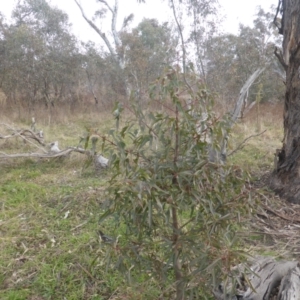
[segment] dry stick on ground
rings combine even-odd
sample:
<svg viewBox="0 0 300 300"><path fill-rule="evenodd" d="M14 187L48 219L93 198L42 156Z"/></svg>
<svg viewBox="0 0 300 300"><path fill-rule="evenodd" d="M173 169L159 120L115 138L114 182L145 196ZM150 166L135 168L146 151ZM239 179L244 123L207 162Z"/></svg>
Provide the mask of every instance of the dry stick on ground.
<svg viewBox="0 0 300 300"><path fill-rule="evenodd" d="M77 152L83 154L89 154L90 152L91 151L80 148L74 147L70 147L66 149L55 153L49 153L45 154L39 153L24 153L12 154L8 154L1 152L0 153L0 158L45 158L53 158L65 156L71 153L72 152Z"/></svg>
<svg viewBox="0 0 300 300"><path fill-rule="evenodd" d="M237 149L235 149L228 154L227 156L231 156L232 155L239 150L243 148L244 144L251 138L259 136L265 133L268 130L265 130L257 134L251 135L249 136L240 143L236 148Z"/></svg>
<svg viewBox="0 0 300 300"><path fill-rule="evenodd" d="M0 126L4 126L14 133L8 135L4 135L0 134L0 139L8 139L18 137L22 138L24 140L45 153L24 153L8 154L0 151L0 158L53 158L65 156L73 152L78 152L78 153L90 155L90 151L77 147L70 147L55 153L47 151L45 148L39 146L35 143L30 140L34 140L43 146L46 146L42 138L41 138L36 134L32 131L28 129L17 130L8 125L4 123L0 123Z"/></svg>
<svg viewBox="0 0 300 300"><path fill-rule="evenodd" d="M290 221L294 223L295 222L300 223L300 218L296 218L293 216L287 216L278 212L271 208L269 207L271 206L262 203L261 205L265 210L270 212L275 215L285 220ZM296 213L290 206L289 209L290 210L292 210L293 214L297 214ZM261 194L267 201L268 203L268 199L265 195Z"/></svg>
<svg viewBox="0 0 300 300"><path fill-rule="evenodd" d="M293 218L289 216L286 216L277 212L269 207L265 205L261 205L263 206L263 208L277 216L285 220L289 220L288 221L300 223L300 217L299 219L297 218Z"/></svg>

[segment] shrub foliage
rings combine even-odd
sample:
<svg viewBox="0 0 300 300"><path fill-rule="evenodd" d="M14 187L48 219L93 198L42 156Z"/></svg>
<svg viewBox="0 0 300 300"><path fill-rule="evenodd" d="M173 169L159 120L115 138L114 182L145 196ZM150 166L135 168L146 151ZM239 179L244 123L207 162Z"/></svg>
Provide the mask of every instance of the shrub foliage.
<svg viewBox="0 0 300 300"><path fill-rule="evenodd" d="M104 150L110 153L111 175L107 192L108 199L105 203L105 211L100 218L100 222L111 222L111 218L122 235L113 247L108 250L118 254L114 266L122 271L130 281L145 277L159 285L164 297L173 295L178 299L191 299L209 297L211 288L222 280L231 279L230 267L240 261L244 254L239 248L235 232L241 217L246 215L251 205L251 198L246 191L243 175L231 167L209 159L210 149L218 150L228 132L226 118L218 119L212 109L213 98L202 83L191 75L183 76L177 69L169 69L151 88L150 94L156 112L141 109L133 103L130 109L133 116L117 129L113 130L103 139L102 146ZM120 104L117 113L119 122Z"/></svg>

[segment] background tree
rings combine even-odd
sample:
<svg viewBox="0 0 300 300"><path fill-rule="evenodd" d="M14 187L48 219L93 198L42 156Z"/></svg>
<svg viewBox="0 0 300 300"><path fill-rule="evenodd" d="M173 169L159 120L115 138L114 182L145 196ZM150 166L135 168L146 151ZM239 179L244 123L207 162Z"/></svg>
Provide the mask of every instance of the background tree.
<svg viewBox="0 0 300 300"><path fill-rule="evenodd" d="M218 15L219 9L218 1L196 0L187 1L188 9L188 14L192 16L192 22L189 40L192 44L192 49L196 56L194 59L197 71L203 79L206 79L207 71L207 45L212 38L218 34L219 29L219 19Z"/></svg>
<svg viewBox="0 0 300 300"><path fill-rule="evenodd" d="M234 99L233 95L238 95L240 88L250 75L258 68L264 66L266 71L260 76L258 83L251 89L248 98L249 102L254 101L258 92L260 83L262 86L262 101L265 101L282 98L284 86L282 78L283 68L279 65L277 60L273 53L275 46L280 43L280 39L274 31L276 27L272 26L273 14L265 12L259 7L254 23L254 27L240 25L239 35L227 34L214 37L208 42L207 53L207 83L212 90L218 93L220 99L220 103L227 105Z"/></svg>
<svg viewBox="0 0 300 300"><path fill-rule="evenodd" d="M125 71L128 77L128 81L132 90L134 91L135 95L140 101L146 98L149 85L160 75L167 66L172 64L175 59L175 50L176 42L172 35L172 31L168 24L168 23L161 24L155 19L145 19L135 28L133 28L131 32L124 32L121 36L125 67Z"/></svg>
<svg viewBox="0 0 300 300"><path fill-rule="evenodd" d="M57 101L65 101L72 102L76 101L74 90L80 70L80 65L79 54L75 38L69 32L68 18L66 14L55 8L50 7L46 1L24 0L13 10L13 23L9 26L1 26L2 34L4 38L3 63L4 65L1 73L2 77L2 87L9 99L14 102L18 99L22 101L30 110L34 109L35 104L39 103L43 103L48 107L53 107Z"/></svg>
<svg viewBox="0 0 300 300"><path fill-rule="evenodd" d="M180 43L180 63L184 72L188 71L188 65L191 63L195 64L198 72L202 79L205 79L206 75L205 50L207 41L213 36L216 31L217 18L218 6L218 2L214 0L213 1L201 0L184 1L170 0L169 4L172 11ZM191 21L190 23L184 18L188 16Z"/></svg>
<svg viewBox="0 0 300 300"><path fill-rule="evenodd" d="M133 14L131 14L123 20L122 28L118 31L116 25L118 16L118 12L119 8L118 0L115 0L113 5L104 0L98 0L99 5L100 9L95 12L93 19L89 18L84 11L84 10L80 3L76 0L74 0L81 12L83 17L86 21L91 27L100 37L104 43L108 51L113 67L112 69L114 78L113 84L114 83L113 87L117 94L120 95L127 96L128 92L127 82L123 72L125 66L124 61L124 56L120 50L122 45L121 44L120 34L124 28L126 28L133 19ZM102 28L96 24L95 20L100 19L104 19L107 15L108 12L111 17L111 29L110 33L113 39L110 39L108 34L106 34Z"/></svg>
<svg viewBox="0 0 300 300"><path fill-rule="evenodd" d="M82 59L83 63L82 66L85 71L86 75L87 83L83 79L84 87L93 95L94 100L97 107L99 103L99 100L104 104L103 100L101 96L103 95L107 95L106 90L102 90L108 85L106 78L104 70L105 70L105 60L102 56L99 49L97 49L94 43L90 42L84 45L85 51L84 55L82 55Z"/></svg>

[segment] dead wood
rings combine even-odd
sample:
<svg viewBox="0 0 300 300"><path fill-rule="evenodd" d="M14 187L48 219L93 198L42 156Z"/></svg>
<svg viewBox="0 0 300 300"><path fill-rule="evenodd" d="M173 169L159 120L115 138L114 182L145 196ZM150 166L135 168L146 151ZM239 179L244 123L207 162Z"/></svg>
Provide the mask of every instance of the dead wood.
<svg viewBox="0 0 300 300"><path fill-rule="evenodd" d="M269 191L266 197L265 192L258 192L258 204L260 208L257 214L253 216L248 232L249 234L249 241L256 252L274 252L281 257L288 257L288 259L278 261L273 257L256 257L248 261L247 264L234 267L231 271L231 276L235 272L237 280L235 285L226 287L222 284L214 291L215 299L222 300L276 300L291 300L300 299L300 268L298 260L300 249L299 223L300 219L300 205L288 203Z"/></svg>
<svg viewBox="0 0 300 300"><path fill-rule="evenodd" d="M73 147L69 147L69 148L62 150L58 152L40 153L25 153L9 154L1 152L0 153L0 158L55 158L69 155L72 152L77 152L83 154L89 154L89 151L81 148Z"/></svg>
<svg viewBox="0 0 300 300"><path fill-rule="evenodd" d="M250 268L243 267L239 267L241 270L240 278L236 278L238 283L236 289L237 292L233 295L226 291L226 288L221 285L214 291L215 299L220 300L238 299L243 300L261 300L282 299L280 300L300 299L299 297L293 298L293 295L300 295L299 290L300 292L300 271L298 261L277 261L273 258L269 257L259 257L254 259Z"/></svg>
<svg viewBox="0 0 300 300"><path fill-rule="evenodd" d="M84 154L90 157L94 160L94 165L97 170L102 169L108 167L108 159L107 159L101 155L98 155L95 151L91 151L80 147L67 147L66 149L60 150L58 146L58 141L48 144L44 143L44 137L41 130L37 133L31 130L27 129L13 129L10 125L1 123L0 126L4 127L11 133L7 134L0 134L0 139L4 140L9 139L20 137L26 142L38 149L41 152L19 153L12 153L0 152L0 159L26 158L41 158L48 159L61 157L65 157L69 155L73 152ZM33 123L35 126L35 121L33 117Z"/></svg>
<svg viewBox="0 0 300 300"><path fill-rule="evenodd" d="M255 81L264 70L264 68L259 68L251 75L243 86L240 91L239 97L236 103L233 111L231 115L230 122L230 129L232 126L242 114L242 110L245 105L246 100L249 89Z"/></svg>
<svg viewBox="0 0 300 300"><path fill-rule="evenodd" d="M259 68L251 75L241 89L233 111L230 114L227 124L227 131L224 135L220 144L220 150L216 150L215 147L210 147L209 152L209 160L213 162L219 161L223 164L225 164L227 157L227 143L229 132L233 126L242 115L243 111L246 107L248 92L250 88L255 81L259 76L265 69L263 68Z"/></svg>
<svg viewBox="0 0 300 300"><path fill-rule="evenodd" d="M300 223L300 218L292 218L291 216L287 215L287 216L276 211L265 205L263 205L263 208L277 216L285 220L294 222Z"/></svg>
<svg viewBox="0 0 300 300"><path fill-rule="evenodd" d="M19 137L26 141L31 140L33 140L39 143L40 145L45 146L44 142L44 138L43 133L42 131L37 132L37 133L31 130L27 129L15 129L10 126L9 125L4 123L0 123L0 126L6 127L8 130L12 132L11 134L7 134L7 135L0 134L0 139L9 139Z"/></svg>
<svg viewBox="0 0 300 300"><path fill-rule="evenodd" d="M296 267L290 270L286 276L282 279L279 292L278 295L278 299L281 300L296 299L300 299L300 273L299 262Z"/></svg>

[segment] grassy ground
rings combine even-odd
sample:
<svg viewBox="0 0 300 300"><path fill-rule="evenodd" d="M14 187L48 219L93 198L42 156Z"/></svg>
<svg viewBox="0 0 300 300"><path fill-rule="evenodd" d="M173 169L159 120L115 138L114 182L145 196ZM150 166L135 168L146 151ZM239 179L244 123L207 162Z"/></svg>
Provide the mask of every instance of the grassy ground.
<svg viewBox="0 0 300 300"><path fill-rule="evenodd" d="M252 111L244 117L244 119L234 126L231 139L229 140L229 162L238 165L244 169L247 170L253 174L263 174L267 171L271 170L274 166L274 156L276 149L280 149L282 145L283 133L283 119L282 106L279 104L263 104L260 108L258 113L254 106ZM237 147L239 150L230 155ZM243 142L247 139L245 143Z"/></svg>
<svg viewBox="0 0 300 300"><path fill-rule="evenodd" d="M53 160L40 160L28 159L0 160L0 265L2 271L0 275L0 299L15 300L32 299L158 299L160 294L155 284L144 283L143 278L137 284L129 286L117 272L108 268L104 262L108 255L107 246L100 242L97 232L99 228L98 221L101 206L105 199L106 173L96 174L91 167L84 168L84 158L79 154L72 154L69 158ZM266 132L248 140L244 147L230 156L229 163L241 166L257 176L272 168L275 150L280 147L280 140L282 136L282 115L280 106L269 105L261 107L259 115L254 111L234 128L230 144L230 152L240 145L248 136L255 135L265 130ZM84 132L85 127L92 127L104 131L114 125L109 115L102 114L77 117L64 117L55 122L46 118L37 123L43 128L47 141L58 140L60 148L77 145L79 136ZM0 141L0 151L22 152L25 146L22 141L10 140ZM22 122L15 120L14 127L25 128L30 125L29 119ZM118 234L108 227L102 229L112 235ZM3 117L3 122L8 124L9 121Z"/></svg>

